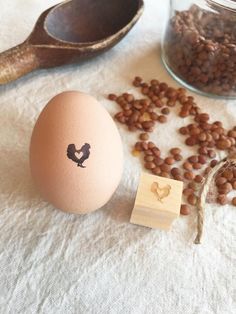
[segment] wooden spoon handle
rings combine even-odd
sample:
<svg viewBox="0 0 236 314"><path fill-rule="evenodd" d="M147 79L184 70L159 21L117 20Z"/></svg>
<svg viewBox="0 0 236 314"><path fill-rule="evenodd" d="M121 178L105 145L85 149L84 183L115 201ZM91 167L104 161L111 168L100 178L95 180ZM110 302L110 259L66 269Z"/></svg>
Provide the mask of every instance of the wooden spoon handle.
<svg viewBox="0 0 236 314"><path fill-rule="evenodd" d="M40 64L36 54L36 49L32 46L25 42L4 52L0 54L0 85L6 84L17 79L18 78L38 68Z"/></svg>

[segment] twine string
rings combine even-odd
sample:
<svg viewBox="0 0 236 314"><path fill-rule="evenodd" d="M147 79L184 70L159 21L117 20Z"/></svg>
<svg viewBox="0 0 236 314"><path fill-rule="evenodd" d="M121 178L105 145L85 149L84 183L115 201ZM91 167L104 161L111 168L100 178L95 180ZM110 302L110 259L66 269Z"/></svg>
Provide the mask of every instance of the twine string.
<svg viewBox="0 0 236 314"><path fill-rule="evenodd" d="M194 242L196 244L200 244L202 239L204 222L205 210L205 206L208 192L209 192L211 184L216 175L219 173L222 168L226 169L226 167L236 167L236 156L234 153L234 155L224 159L221 161L210 171L203 184L200 191L200 196L197 204L198 214L197 231L197 235Z"/></svg>

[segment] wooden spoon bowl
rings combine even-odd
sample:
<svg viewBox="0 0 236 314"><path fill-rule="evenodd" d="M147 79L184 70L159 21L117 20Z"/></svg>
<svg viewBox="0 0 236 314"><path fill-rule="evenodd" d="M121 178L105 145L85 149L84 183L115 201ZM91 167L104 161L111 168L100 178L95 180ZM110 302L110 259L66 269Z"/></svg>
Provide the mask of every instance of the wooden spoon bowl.
<svg viewBox="0 0 236 314"><path fill-rule="evenodd" d="M143 0L72 0L64 2L49 9L42 13L29 37L23 43L0 54L0 85L8 83L36 69L54 67L76 62L90 58L99 54L111 48L123 38L132 28L141 16L144 7Z"/></svg>

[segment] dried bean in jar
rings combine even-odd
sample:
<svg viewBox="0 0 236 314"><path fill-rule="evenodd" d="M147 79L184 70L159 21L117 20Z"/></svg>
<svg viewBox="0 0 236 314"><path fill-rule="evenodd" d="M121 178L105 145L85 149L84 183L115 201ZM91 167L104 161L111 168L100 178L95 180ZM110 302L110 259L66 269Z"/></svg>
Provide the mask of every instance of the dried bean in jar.
<svg viewBox="0 0 236 314"><path fill-rule="evenodd" d="M206 0L206 8L202 8L194 3L189 9L181 11L177 10L170 20L165 36L165 40L164 55L167 63L171 69L178 77L202 92L218 95L231 96L236 96L236 78L234 74L236 70L235 28L235 14L234 10L227 10L214 3L214 10L207 10L208 3ZM199 121L208 121L209 117L205 112L199 117Z"/></svg>

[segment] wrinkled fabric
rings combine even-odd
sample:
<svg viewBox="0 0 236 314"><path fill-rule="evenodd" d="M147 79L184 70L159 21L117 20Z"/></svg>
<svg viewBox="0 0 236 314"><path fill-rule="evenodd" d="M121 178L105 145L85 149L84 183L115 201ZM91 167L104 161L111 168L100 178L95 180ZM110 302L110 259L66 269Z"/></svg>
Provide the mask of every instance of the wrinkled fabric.
<svg viewBox="0 0 236 314"><path fill-rule="evenodd" d="M189 217L181 217L175 221L170 232L166 232L133 225L129 221L138 184L139 173L142 169L140 160L132 156L131 152L133 143L137 140L137 134L128 132L125 127L118 125L124 145L125 161L122 181L114 196L105 207L91 214L78 216L62 213L43 200L35 188L30 175L28 159L28 152L31 133L35 122L41 110L54 95L65 90L79 90L95 96L112 116L119 107L105 98L108 93L134 92L138 96L138 92L131 84L133 76L140 75L146 80L154 78L167 82L172 86L179 86L167 73L160 60L160 46L162 27L166 10L165 1L147 0L144 14L140 21L124 40L111 50L96 58L78 65L71 65L54 69L37 71L28 75L24 78L0 88L0 293L0 313L23 314L43 313L50 314L95 314L99 313L124 314L232 314L236 312L235 277L236 252L235 247L235 231L236 211L232 206L207 205L203 244L198 246L192 244L196 234L196 210L193 209ZM0 50L3 51L21 42L27 37L40 13L57 2L53 0L42 1L32 0L0 0L1 39ZM194 149L187 148L184 144L184 139L176 130L190 120L177 118L177 108L170 115L168 124L164 125L159 124L151 135L151 139L160 147L164 154L173 146L183 147L184 157L194 153ZM196 95L197 104L216 120L222 120L228 129L236 124L236 102L210 99Z"/></svg>

